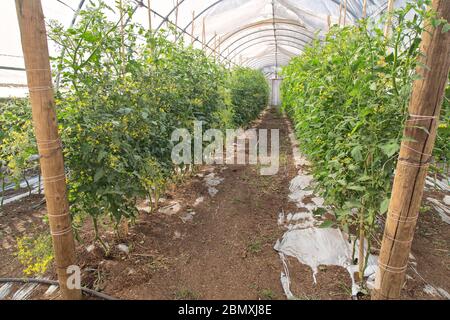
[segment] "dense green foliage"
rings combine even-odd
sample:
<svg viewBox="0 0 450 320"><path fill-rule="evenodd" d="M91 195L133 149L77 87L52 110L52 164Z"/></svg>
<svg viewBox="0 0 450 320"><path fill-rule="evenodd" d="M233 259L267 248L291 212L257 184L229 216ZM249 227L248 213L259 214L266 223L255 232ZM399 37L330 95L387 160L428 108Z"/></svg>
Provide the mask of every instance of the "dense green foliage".
<svg viewBox="0 0 450 320"><path fill-rule="evenodd" d="M25 177L26 170L31 168L34 165L30 158L37 154L37 150L33 131L31 115L31 107L26 99L16 99L12 100L6 100L0 101L0 181L3 185L7 180L18 185Z"/></svg>
<svg viewBox="0 0 450 320"><path fill-rule="evenodd" d="M238 125L244 125L258 116L263 108L267 106L269 95L269 86L267 80L262 73L256 70L246 69L238 69L232 74L231 81L231 87L232 103L239 106L236 110L234 118L234 122Z"/></svg>
<svg viewBox="0 0 450 320"><path fill-rule="evenodd" d="M99 217L109 217L116 227L124 219L132 219L137 215L136 199L148 197L156 199L176 172L186 168L175 168L171 158L172 143L171 134L176 128L185 128L192 131L194 120L202 120L204 129L215 128L222 129L245 125L256 117L261 109L267 105L267 83L260 72L244 69L228 70L207 57L204 52L170 41L173 31L163 31L159 34L148 33L142 26L131 23L127 24L122 33L118 23L109 21L107 17L109 11L114 9L101 2L81 11L77 25L69 29L65 29L56 23L52 23L50 36L60 47L63 57L54 59L54 67L61 75L60 87L57 93L57 111L66 165L68 173L69 197L72 215L87 215L93 218L95 228ZM14 111L16 103L8 102L0 106L4 111L0 120L2 146L11 146L17 135L31 145L31 151L35 153L29 107L27 103ZM28 155L29 151L22 148L20 156L8 150L2 151L2 159L19 159ZM133 10L128 7L125 18L131 18Z"/></svg>
<svg viewBox="0 0 450 320"><path fill-rule="evenodd" d="M293 59L283 72L284 78L282 93L284 108L294 122L302 150L312 162L312 172L318 183L317 188L324 196L328 204L334 206L337 219L341 226L348 230L350 226L356 226L368 236L373 229L376 216L387 211L391 189L391 184L402 136L413 81L417 76L414 72L418 62L420 40L425 20L431 18L431 13L426 11L423 0L407 5L404 9L395 11L394 25L388 38L384 36L381 23L371 24L367 21L361 21L358 26L334 27L322 42L317 41L300 56ZM448 150L448 132L439 138L438 149ZM415 17L411 20L405 18L409 14Z"/></svg>

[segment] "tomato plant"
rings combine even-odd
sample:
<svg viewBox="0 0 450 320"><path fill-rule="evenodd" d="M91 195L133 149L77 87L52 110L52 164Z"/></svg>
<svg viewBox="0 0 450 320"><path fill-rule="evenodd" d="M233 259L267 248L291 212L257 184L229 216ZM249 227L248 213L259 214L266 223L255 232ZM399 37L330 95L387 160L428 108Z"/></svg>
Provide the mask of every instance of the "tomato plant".
<svg viewBox="0 0 450 320"><path fill-rule="evenodd" d="M31 114L31 107L26 99L8 99L0 102L0 177L3 191L6 186L6 182L15 184L18 189L22 180L26 182L29 192L32 191L26 176L27 171L32 168L33 157L37 154L37 150L34 135Z"/></svg>
<svg viewBox="0 0 450 320"><path fill-rule="evenodd" d="M377 216L387 213L390 196L392 180L399 150L413 82L417 77L415 70L420 52L419 46L425 22L433 17L426 9L427 1L418 1L394 12L394 23L389 38L385 37L383 32L384 20L373 22L362 20L356 26L333 27L323 41L316 41L300 56L293 59L283 71L284 79L282 87L283 107L293 120L302 150L312 162L312 172L317 181L317 188L324 196L328 204L334 207L337 220L345 230L358 228L361 239L372 237Z"/></svg>
<svg viewBox="0 0 450 320"><path fill-rule="evenodd" d="M137 213L136 200L147 196L157 202L159 195L176 170L171 159L171 133L178 128L187 128L192 131L194 121L202 121L205 128L224 128L247 123L258 115L258 111L267 104L268 88L262 73L245 69L227 70L212 59L207 58L205 53L181 42L173 43L169 39L174 30L164 30L157 34L147 32L142 26L129 22L121 32L117 22L107 20L107 12L114 10L101 1L97 4L92 4L80 13L79 23L67 30L56 23L52 24L51 38L57 43L64 54L63 58L54 59L56 70L61 73L62 79L57 101L58 115L64 147L64 153L68 169L69 197L73 214L82 213L92 217L96 231L98 217L109 216L117 228L122 219L134 219ZM131 7L125 10L127 18L131 19L133 12Z"/></svg>
<svg viewBox="0 0 450 320"><path fill-rule="evenodd" d="M262 109L267 106L269 97L269 86L267 80L261 72L256 70L241 68L236 69L231 78L231 83L232 103L237 106L234 116L234 122L238 125L245 125L250 121L257 118Z"/></svg>

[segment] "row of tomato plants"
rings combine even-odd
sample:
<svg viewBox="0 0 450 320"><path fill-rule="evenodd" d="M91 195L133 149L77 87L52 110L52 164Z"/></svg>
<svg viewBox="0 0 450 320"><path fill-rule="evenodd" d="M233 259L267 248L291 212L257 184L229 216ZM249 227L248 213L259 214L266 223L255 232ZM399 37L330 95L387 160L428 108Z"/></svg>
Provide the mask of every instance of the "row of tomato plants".
<svg viewBox="0 0 450 320"><path fill-rule="evenodd" d="M113 9L101 1L80 12L78 23L67 30L53 21L51 25L50 38L60 46L61 57L54 59L54 70L62 76L57 94L57 112L68 176L68 191L72 214L78 217L91 216L96 229L100 217L108 217L116 228L122 220L133 220L137 215L136 202L140 199L148 197L155 201L177 172L185 170L174 165L171 159L172 142L171 137L173 130L184 127L192 132L194 121L202 121L205 130L211 128L223 129L244 126L257 117L260 112L268 103L269 90L267 81L261 72L242 68L229 70L201 51L181 42L175 43L169 40L175 34L175 30L162 30L158 35L148 31L138 24L128 23L122 30L119 23L110 21L107 16ZM3 102L1 117L0 150L2 165L18 182L26 167L29 156L37 153L31 122L31 109L26 100ZM132 20L133 10L127 7L124 20Z"/></svg>
<svg viewBox="0 0 450 320"><path fill-rule="evenodd" d="M385 17L375 22L363 20L354 26L333 27L323 40L314 42L301 56L294 58L288 66L284 68L282 91L283 107L294 123L302 150L312 164L311 170L317 182L317 191L323 194L327 204L333 206L338 224L346 231L359 230L361 237L371 238L377 225L376 220L387 212L390 197L392 180L402 137L413 81L418 77L415 72L420 54L420 43L425 23L443 24L448 31L448 22L433 18L434 14L425 8L430 2L421 0L407 5L393 14L393 25L388 36L384 34ZM449 158L449 96L446 96L435 152L436 162L446 162ZM333 225L327 221L324 226Z"/></svg>

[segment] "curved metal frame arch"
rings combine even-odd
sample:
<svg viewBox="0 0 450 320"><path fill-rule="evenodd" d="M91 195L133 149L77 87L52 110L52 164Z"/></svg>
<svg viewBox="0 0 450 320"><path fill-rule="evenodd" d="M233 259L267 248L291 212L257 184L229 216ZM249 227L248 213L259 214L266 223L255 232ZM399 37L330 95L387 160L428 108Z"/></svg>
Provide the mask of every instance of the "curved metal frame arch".
<svg viewBox="0 0 450 320"><path fill-rule="evenodd" d="M162 19L164 19L164 16L163 16L156 11L150 8L142 2L142 0L136 0L134 1L138 4L137 5L148 9L153 13ZM171 24L177 28L177 30L180 30L181 32L190 36L187 32L183 31L182 28L177 25L169 20L166 21ZM220 54L220 58L221 56L223 59L228 61L228 62L237 66L237 64L223 56L224 55ZM201 43L201 41L196 37L192 37L194 42L198 42ZM212 51L214 49L207 45L205 45L206 47Z"/></svg>
<svg viewBox="0 0 450 320"><path fill-rule="evenodd" d="M243 65L253 65L259 61L270 58L272 58L275 56L275 52L271 52L273 53L268 53L261 56L249 58L243 62ZM295 55L291 55L284 53L280 53L280 56L288 60L292 59Z"/></svg>
<svg viewBox="0 0 450 320"><path fill-rule="evenodd" d="M275 38L271 35L266 35L268 36L263 36L256 38L250 40L235 47L234 49L227 53L225 57L227 57L227 58L237 50L241 48L245 45L250 43L253 41L262 39L267 38ZM283 37L286 38L292 39L298 41L298 42L293 41L293 42L300 45L301 47L302 48L309 43L302 41L295 37L285 35L287 36L280 36L280 40L285 40L287 39L282 39ZM248 47L242 50L237 53L238 54L247 49ZM286 40L288 41L292 41L293 40Z"/></svg>
<svg viewBox="0 0 450 320"><path fill-rule="evenodd" d="M232 61L240 54L247 49L253 46L265 43L269 43L275 45L275 41L268 40L264 40L257 43L251 44L245 48L241 51L235 54L233 57L229 58ZM287 40L283 40L279 43L282 45L291 47L303 52L302 48L299 44L292 41ZM298 46L291 45L294 44Z"/></svg>
<svg viewBox="0 0 450 320"><path fill-rule="evenodd" d="M231 37L241 32L245 31L249 29L258 27L266 25L282 24L291 25L298 27L300 30L304 30L305 31L304 35L308 37L312 40L316 39L315 38L313 33L311 32L307 32L307 30L304 25L301 24L291 19L265 19L267 20L263 20L246 25L238 28L223 36L223 37L220 42L220 44L224 43L226 41ZM213 39L211 39L207 42L208 46Z"/></svg>
<svg viewBox="0 0 450 320"><path fill-rule="evenodd" d="M254 31L243 36L238 39L235 40L225 48L223 49L223 53L237 42L247 37L258 33L265 32L273 32L273 28L269 28L271 29L265 29ZM303 33L302 33L297 30L281 28L280 29L276 29L276 31L286 31L301 34L303 35ZM296 38L299 40L303 40L304 39ZM282 35L276 35L279 36L284 36Z"/></svg>
<svg viewBox="0 0 450 320"><path fill-rule="evenodd" d="M261 63L261 62L272 61L272 60L275 56L275 53L271 53L258 57L254 57L244 62L243 65L253 67ZM289 62L292 58L293 57L283 53L283 54L280 55L282 59L283 62Z"/></svg>
<svg viewBox="0 0 450 320"><path fill-rule="evenodd" d="M211 9L225 0L218 0L203 10L198 14L194 17L193 21L190 21L186 27L181 29L185 31L191 26L194 21L195 21L205 13ZM169 21L170 16L186 1L184 0L180 0L172 9L163 19L163 20L157 28L156 31L158 31L166 21ZM358 19L358 15L352 10L347 11L353 18ZM342 2L342 0L333 0L331 1L337 5L340 5ZM367 0L373 4L374 4L373 0Z"/></svg>
<svg viewBox="0 0 450 320"><path fill-rule="evenodd" d="M232 54L238 49L245 45L250 43L253 41L262 39L267 38L274 38L274 42L275 41L277 40L272 36L274 35L267 35L256 38L254 38L237 46L232 50L226 53L225 57L227 58ZM308 42L305 42L295 37L286 35L281 35L283 36L278 36L276 37L281 39L279 40L286 40L285 38L293 39L301 43L303 47L302 48L308 44ZM240 51L239 50L238 54L242 52L244 50ZM209 57L211 55L210 53ZM291 41L293 40L288 40Z"/></svg>
<svg viewBox="0 0 450 320"><path fill-rule="evenodd" d="M272 66L277 67L276 63L274 63L272 55L271 57L267 57L263 59L255 61L254 60L251 64L247 64L244 66L251 68L257 69L261 69L263 67ZM278 63L281 64L285 64L289 63L290 59L291 58L285 57L283 59L279 59ZM267 63L269 64L264 64Z"/></svg>
<svg viewBox="0 0 450 320"><path fill-rule="evenodd" d="M264 65L259 66L256 68L260 70L262 69L270 67L275 67L275 65L271 64L266 64ZM264 72L267 74L273 74L277 72L272 71L270 72Z"/></svg>
<svg viewBox="0 0 450 320"><path fill-rule="evenodd" d="M297 43L290 40L284 40L282 39L278 42L283 46L288 46L299 50L302 51L301 46L301 45ZM253 46L266 43L270 44L275 45L275 41L273 39L271 40L265 40L255 43L251 44L245 48L240 52L235 54L232 58L229 59L233 61L242 51L243 51Z"/></svg>

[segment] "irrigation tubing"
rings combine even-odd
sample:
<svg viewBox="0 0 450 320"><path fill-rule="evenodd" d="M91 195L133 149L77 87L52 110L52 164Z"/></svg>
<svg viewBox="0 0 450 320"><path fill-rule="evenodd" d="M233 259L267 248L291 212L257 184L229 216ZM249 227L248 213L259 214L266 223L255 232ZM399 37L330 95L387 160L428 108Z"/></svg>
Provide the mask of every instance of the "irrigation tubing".
<svg viewBox="0 0 450 320"><path fill-rule="evenodd" d="M29 283L33 283L49 285L54 285L59 287L59 285L58 281L44 279L30 278L0 278L0 283L22 283L26 284ZM83 287L82 286L81 291L89 295L100 298L106 300L118 300L118 299L102 293L98 292L94 290Z"/></svg>

